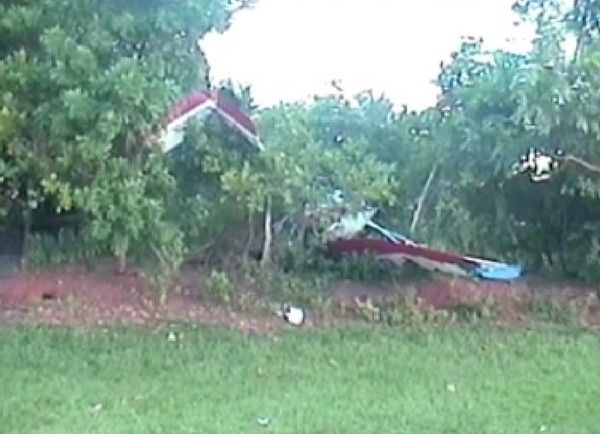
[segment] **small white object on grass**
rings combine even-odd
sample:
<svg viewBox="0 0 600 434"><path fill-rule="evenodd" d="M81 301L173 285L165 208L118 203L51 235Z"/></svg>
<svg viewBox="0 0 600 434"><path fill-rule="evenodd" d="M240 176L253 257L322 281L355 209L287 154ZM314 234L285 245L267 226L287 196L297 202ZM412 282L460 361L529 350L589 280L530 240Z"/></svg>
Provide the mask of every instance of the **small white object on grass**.
<svg viewBox="0 0 600 434"><path fill-rule="evenodd" d="M99 403L90 407L89 412L93 415L97 415L103 408L102 404L99 404Z"/></svg>
<svg viewBox="0 0 600 434"><path fill-rule="evenodd" d="M286 322L294 326L300 326L304 324L306 317L306 312L301 308L290 306L288 306L283 309L277 312L278 316L282 317Z"/></svg>
<svg viewBox="0 0 600 434"><path fill-rule="evenodd" d="M258 418L257 419L257 423L261 426L265 427L269 425L270 421L271 420L267 417L260 417Z"/></svg>

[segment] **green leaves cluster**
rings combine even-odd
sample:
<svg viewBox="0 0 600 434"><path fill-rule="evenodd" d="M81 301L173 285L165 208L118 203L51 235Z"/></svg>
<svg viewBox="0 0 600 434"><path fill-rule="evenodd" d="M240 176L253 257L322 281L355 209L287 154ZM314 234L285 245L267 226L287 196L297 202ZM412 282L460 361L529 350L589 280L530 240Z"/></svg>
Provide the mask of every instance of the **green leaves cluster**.
<svg viewBox="0 0 600 434"><path fill-rule="evenodd" d="M568 163L549 183L531 184L524 178L510 177L510 166L531 147L544 148L550 153L559 148L588 162L600 163L600 150L598 117L599 97L597 82L600 72L597 62L600 53L596 39L587 36L571 24L573 17L592 16L587 2L576 2L573 8L565 8L561 2L519 1L514 7L526 19L533 21L538 28L532 51L524 55L502 52L485 52L481 43L473 38L462 44L450 65L444 65L438 79L442 93L436 113L424 112L421 116L427 115L433 149L416 148L441 164L440 175L432 190L420 235L434 243L486 255L522 261L535 270L550 270L561 275L596 280L598 275L594 271L600 262L597 252L597 223L600 219L600 204L595 193L600 185L598 177L582 168ZM565 52L561 44L572 31L579 42L574 57ZM412 166L400 180L425 177L425 170Z"/></svg>
<svg viewBox="0 0 600 434"><path fill-rule="evenodd" d="M232 5L226 0L175 1L153 0L137 0L128 2L76 0L11 1L0 5L0 209L7 220L31 220L32 215L70 213L84 217L94 241L119 257L122 267L128 254L141 251L154 252L161 263L179 263L183 254L183 236L177 222L171 220L168 211L174 184L160 150L148 139L156 130L165 112L176 97L193 88L207 86L207 63L196 41L208 31L225 29L232 12Z"/></svg>

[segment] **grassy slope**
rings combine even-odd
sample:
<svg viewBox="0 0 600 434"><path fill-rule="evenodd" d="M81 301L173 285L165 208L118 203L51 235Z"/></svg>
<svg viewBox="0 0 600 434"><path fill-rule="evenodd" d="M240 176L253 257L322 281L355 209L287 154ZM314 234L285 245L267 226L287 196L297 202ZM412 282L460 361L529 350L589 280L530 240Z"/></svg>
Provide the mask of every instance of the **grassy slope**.
<svg viewBox="0 0 600 434"><path fill-rule="evenodd" d="M548 432L581 434L599 432L600 378L596 364L600 358L600 337L587 334L565 334L549 331L504 332L466 329L429 332L396 331L381 329L324 330L310 333L285 333L278 338L252 337L217 329L186 329L180 345L167 342L164 330L159 332L132 330L88 331L0 328L0 433L245 433L262 432L297 433L521 433ZM257 416L270 416L271 424L266 428L257 425ZM103 405L99 411L90 410L97 404Z"/></svg>

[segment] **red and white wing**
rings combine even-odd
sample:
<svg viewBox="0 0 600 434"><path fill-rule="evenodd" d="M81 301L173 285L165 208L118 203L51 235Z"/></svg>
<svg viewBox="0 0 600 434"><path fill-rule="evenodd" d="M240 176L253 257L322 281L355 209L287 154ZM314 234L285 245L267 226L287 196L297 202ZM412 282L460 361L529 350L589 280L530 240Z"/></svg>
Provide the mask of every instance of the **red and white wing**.
<svg viewBox="0 0 600 434"><path fill-rule="evenodd" d="M214 96L217 102L216 109L220 116L232 127L237 130L250 142L256 146L262 151L265 148L260 140L255 122L245 113L240 109L238 103L232 99L224 92L217 91Z"/></svg>
<svg viewBox="0 0 600 434"><path fill-rule="evenodd" d="M198 116L207 116L212 110L216 108L216 104L209 93L204 91L196 91L191 94L176 104L169 112L167 116L165 129L161 137L161 141L164 151L167 152L181 143L183 140L187 123L192 118Z"/></svg>
<svg viewBox="0 0 600 434"><path fill-rule="evenodd" d="M223 92L218 92L210 93L206 91L199 90L194 92L181 101L176 104L169 112L166 119L166 125L160 140L164 151L168 152L182 142L185 134L185 129L190 118L207 117L210 113L215 112L231 127L235 129L239 132L249 141L261 150L264 148L257 133L257 128L253 120L239 108L238 104Z"/></svg>

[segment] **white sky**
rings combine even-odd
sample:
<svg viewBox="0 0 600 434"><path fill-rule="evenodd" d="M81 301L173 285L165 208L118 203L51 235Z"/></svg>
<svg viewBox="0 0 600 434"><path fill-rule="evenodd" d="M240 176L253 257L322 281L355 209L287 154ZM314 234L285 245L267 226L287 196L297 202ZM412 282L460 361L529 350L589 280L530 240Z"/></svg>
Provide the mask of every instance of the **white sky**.
<svg viewBox="0 0 600 434"><path fill-rule="evenodd" d="M449 54L458 48L461 35L483 36L486 48L508 48L514 51L523 51L529 47L532 33L521 26L515 27L513 23L518 17L511 10L512 0L259 0L254 9L238 13L233 19L231 28L224 34L208 34L201 43L211 67L211 79L215 82L228 78L241 83L251 85L256 102L263 107L281 102L303 100L315 94L331 93L333 89L329 84L332 79L339 79L348 96L369 88L378 93L382 92L396 104L407 104L409 108L419 110L434 104L437 90L431 82L438 73L440 60L449 58Z"/></svg>

